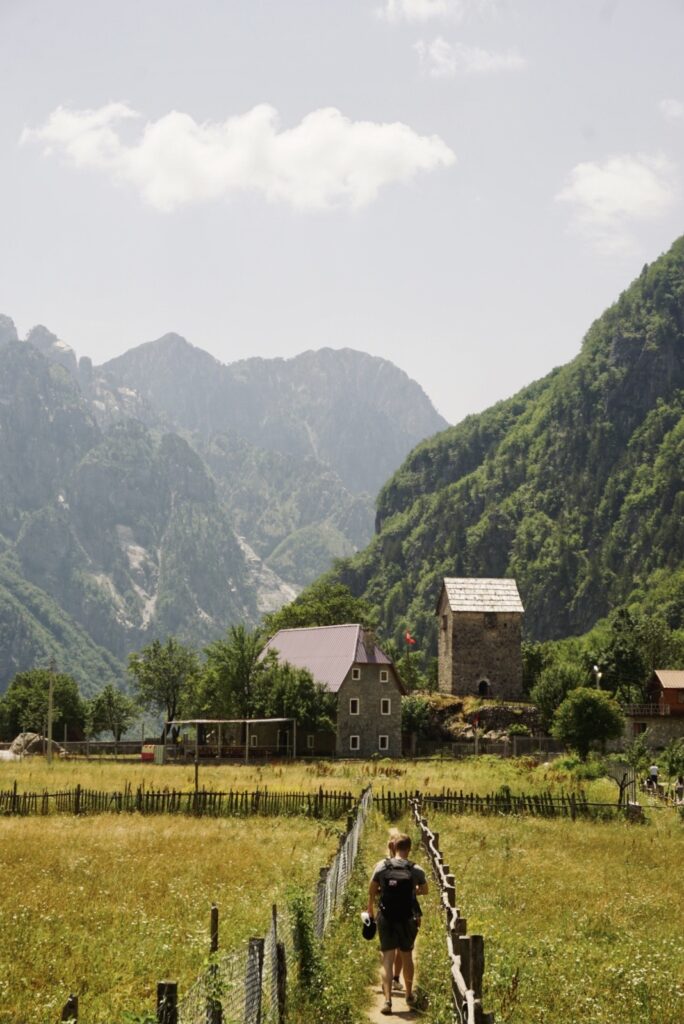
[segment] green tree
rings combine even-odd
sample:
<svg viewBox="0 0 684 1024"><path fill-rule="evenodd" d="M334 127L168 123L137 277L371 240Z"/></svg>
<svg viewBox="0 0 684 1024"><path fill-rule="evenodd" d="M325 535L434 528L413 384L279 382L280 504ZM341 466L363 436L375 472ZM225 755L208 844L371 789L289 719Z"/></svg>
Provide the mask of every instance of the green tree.
<svg viewBox="0 0 684 1024"><path fill-rule="evenodd" d="M112 733L116 742L120 741L121 737L134 722L140 710L136 702L109 683L93 698L88 703L88 719L92 732L96 734L104 731Z"/></svg>
<svg viewBox="0 0 684 1024"><path fill-rule="evenodd" d="M415 692L403 697L401 706L402 710L402 731L414 734L418 736L426 736L430 732L431 718L430 702L427 697Z"/></svg>
<svg viewBox="0 0 684 1024"><path fill-rule="evenodd" d="M310 672L287 664L278 664L275 652L270 652L264 663L263 672L256 678L251 703L251 714L255 717L276 717L295 718L301 727L311 730L324 729L334 729L337 697L315 681Z"/></svg>
<svg viewBox="0 0 684 1024"><path fill-rule="evenodd" d="M264 670L259 658L264 642L260 631L249 631L243 624L230 627L225 638L215 641L205 649L206 659L199 690L199 711L217 717L247 717L251 714L252 696L256 681Z"/></svg>
<svg viewBox="0 0 684 1024"><path fill-rule="evenodd" d="M129 656L128 671L134 678L141 705L164 715L167 723L177 718L186 706L190 706L195 696L195 689L199 674L199 661L195 651L179 642L175 637L171 636L163 643L156 639L140 651ZM166 727L161 738L165 739L168 730Z"/></svg>
<svg viewBox="0 0 684 1024"><path fill-rule="evenodd" d="M680 775L684 775L684 738L679 737L671 739L660 755L660 762L662 765L664 774L669 781Z"/></svg>
<svg viewBox="0 0 684 1024"><path fill-rule="evenodd" d="M555 712L551 730L554 737L576 750L582 760L586 760L591 744L619 738L623 733L624 721L620 707L612 696L604 691L582 687L578 687L570 692Z"/></svg>
<svg viewBox="0 0 684 1024"><path fill-rule="evenodd" d="M552 664L542 670L530 693L530 698L539 708L542 727L546 732L550 729L556 710L567 696L570 691L586 683L586 672L580 667L572 663L562 663Z"/></svg>
<svg viewBox="0 0 684 1024"><path fill-rule="evenodd" d="M69 674L53 673L48 669L38 668L19 673L12 679L4 696L0 701L0 718L4 739L11 740L21 732L30 731L43 733L47 725L49 688L51 677L53 681L53 738L58 739L64 735L65 725L68 734L75 738L83 737L86 720L86 702L82 699L75 681Z"/></svg>
<svg viewBox="0 0 684 1024"><path fill-rule="evenodd" d="M363 599L355 597L347 586L341 583L330 582L323 578L310 586L292 602L279 610L264 617L264 625L267 632L272 637L279 629L357 623L370 627L374 626L374 617L370 604Z"/></svg>
<svg viewBox="0 0 684 1024"><path fill-rule="evenodd" d="M623 759L637 774L644 770L653 758L652 748L650 743L651 737L651 733L648 728L634 737L632 741L626 745L623 754Z"/></svg>

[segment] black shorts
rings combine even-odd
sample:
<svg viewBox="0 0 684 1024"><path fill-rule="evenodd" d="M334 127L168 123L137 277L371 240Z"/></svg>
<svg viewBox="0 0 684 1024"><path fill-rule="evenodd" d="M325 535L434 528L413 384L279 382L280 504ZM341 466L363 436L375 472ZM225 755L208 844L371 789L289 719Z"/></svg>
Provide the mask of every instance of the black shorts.
<svg viewBox="0 0 684 1024"><path fill-rule="evenodd" d="M413 949L417 933L417 923L414 917L401 921L393 921L385 920L381 910L376 917L381 951L385 952L398 948L403 952L407 952Z"/></svg>

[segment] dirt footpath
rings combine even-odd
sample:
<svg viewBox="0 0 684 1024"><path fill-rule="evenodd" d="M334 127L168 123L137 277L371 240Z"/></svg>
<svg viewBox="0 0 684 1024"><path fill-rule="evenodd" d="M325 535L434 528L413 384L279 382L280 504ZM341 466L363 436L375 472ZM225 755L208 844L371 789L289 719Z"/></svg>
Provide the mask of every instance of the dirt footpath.
<svg viewBox="0 0 684 1024"><path fill-rule="evenodd" d="M415 1007L408 1007L405 1001L404 992L393 991L392 996L392 1016L380 1013L385 1001L381 981L381 965L379 962L375 984L371 987L372 1001L367 1012L367 1019L374 1024L390 1024L394 1020L416 1020L419 1014Z"/></svg>

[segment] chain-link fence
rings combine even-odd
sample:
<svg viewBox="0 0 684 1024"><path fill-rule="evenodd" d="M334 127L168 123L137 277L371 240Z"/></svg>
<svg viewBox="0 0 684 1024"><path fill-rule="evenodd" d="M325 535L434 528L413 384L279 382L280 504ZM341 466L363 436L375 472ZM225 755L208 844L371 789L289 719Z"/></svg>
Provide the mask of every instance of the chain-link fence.
<svg viewBox="0 0 684 1024"><path fill-rule="evenodd" d="M314 926L317 939L323 939L333 915L340 904L349 883L357 855L360 841L367 817L372 805L372 792L369 785L363 792L356 809L356 813L348 818L346 833L341 836L338 851L329 867L321 869L319 881L317 886L314 913Z"/></svg>

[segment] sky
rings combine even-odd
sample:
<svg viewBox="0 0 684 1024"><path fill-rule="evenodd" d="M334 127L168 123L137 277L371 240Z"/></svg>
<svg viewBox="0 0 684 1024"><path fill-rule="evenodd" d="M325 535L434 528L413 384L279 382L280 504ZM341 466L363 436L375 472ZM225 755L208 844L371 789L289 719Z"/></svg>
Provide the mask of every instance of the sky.
<svg viewBox="0 0 684 1024"><path fill-rule="evenodd" d="M13 318L21 336L40 322L96 364L173 330L226 363L252 356L287 358L307 349L352 347L390 360L419 382L443 416L453 423L504 398L576 356L587 328L642 269L684 232L684 0L136 0L0 0L0 311Z"/></svg>

